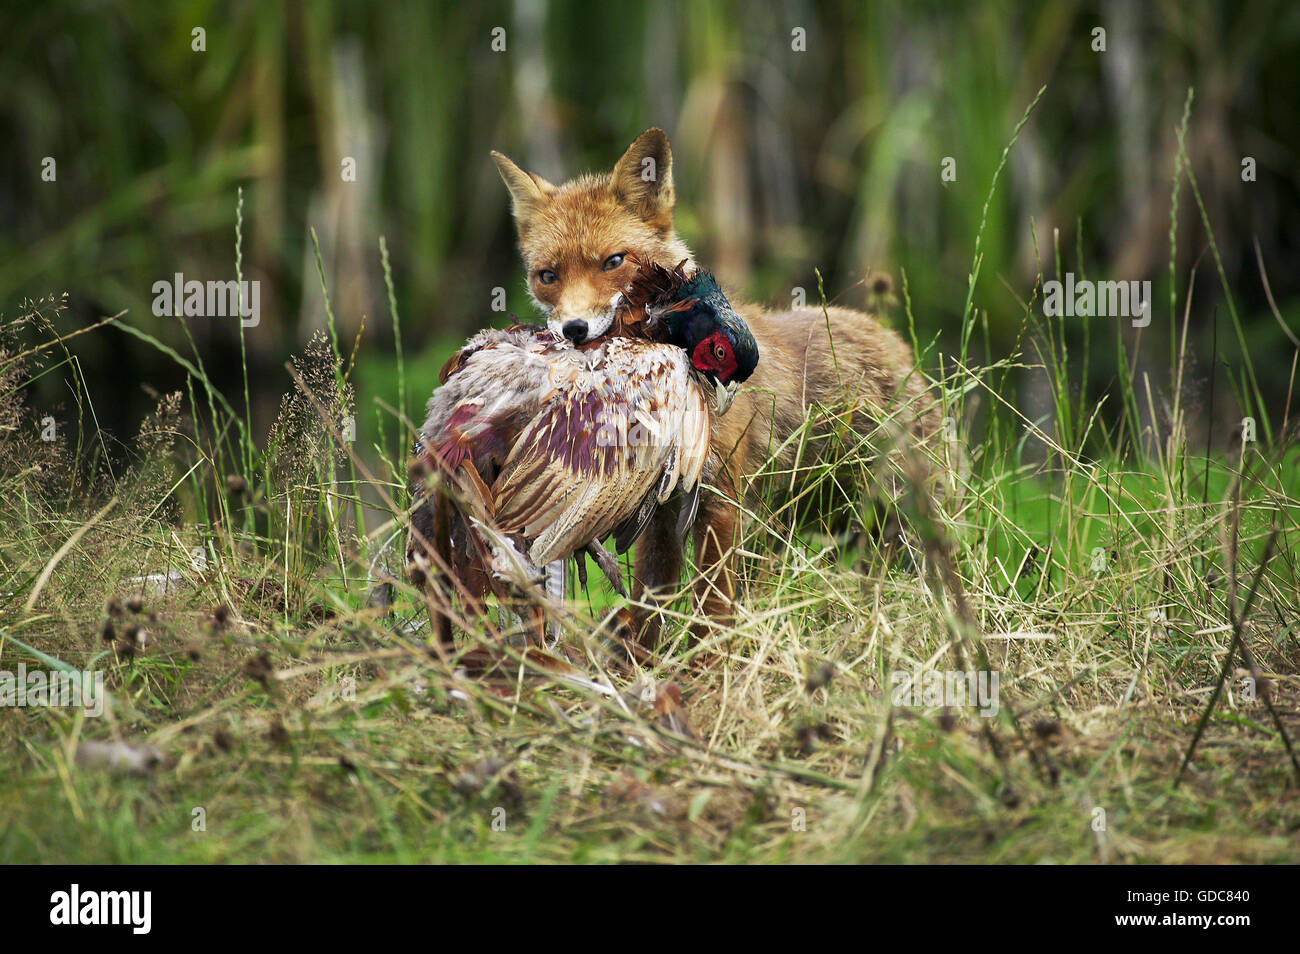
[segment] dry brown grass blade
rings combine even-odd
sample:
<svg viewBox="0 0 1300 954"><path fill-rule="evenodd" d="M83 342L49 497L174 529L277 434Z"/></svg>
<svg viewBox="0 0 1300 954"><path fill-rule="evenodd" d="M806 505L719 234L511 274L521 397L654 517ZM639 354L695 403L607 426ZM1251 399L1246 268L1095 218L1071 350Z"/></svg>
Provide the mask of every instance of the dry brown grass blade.
<svg viewBox="0 0 1300 954"><path fill-rule="evenodd" d="M1265 572L1271 559L1279 530L1275 525L1267 539L1259 565L1255 573L1243 608L1238 612L1236 558L1240 511L1240 482L1236 481L1233 488L1233 505L1229 518L1231 522L1229 538L1225 543L1230 574L1229 607L1233 635L1213 690L1202 712L1173 782L1174 789L1179 786L1208 724L1209 719L1221 694L1236 653L1240 650L1257 686L1264 685L1245 644L1243 634L1245 623L1254 605ZM1300 778L1300 765L1288 735L1265 689L1260 694L1278 730L1299 782Z"/></svg>
<svg viewBox="0 0 1300 954"><path fill-rule="evenodd" d="M1300 350L1300 341L1283 320L1274 298L1267 275L1263 260L1263 256L1260 247L1257 236L1254 236L1253 242L1260 275L1267 302L1272 314L1281 328L1296 348Z"/></svg>
<svg viewBox="0 0 1300 954"><path fill-rule="evenodd" d="M117 505L118 500L115 496L100 510L78 528L49 560L37 580L24 606L25 612L31 612L40 594L57 565L87 532Z"/></svg>

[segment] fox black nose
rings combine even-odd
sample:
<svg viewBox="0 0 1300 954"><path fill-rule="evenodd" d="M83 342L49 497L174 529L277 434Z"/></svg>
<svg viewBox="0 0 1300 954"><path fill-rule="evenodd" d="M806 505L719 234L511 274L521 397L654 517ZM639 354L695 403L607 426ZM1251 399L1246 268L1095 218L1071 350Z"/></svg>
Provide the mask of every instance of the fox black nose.
<svg viewBox="0 0 1300 954"><path fill-rule="evenodd" d="M585 339L588 331L588 326L586 321L580 320L572 320L564 323L562 327L563 335L574 343L579 345Z"/></svg>

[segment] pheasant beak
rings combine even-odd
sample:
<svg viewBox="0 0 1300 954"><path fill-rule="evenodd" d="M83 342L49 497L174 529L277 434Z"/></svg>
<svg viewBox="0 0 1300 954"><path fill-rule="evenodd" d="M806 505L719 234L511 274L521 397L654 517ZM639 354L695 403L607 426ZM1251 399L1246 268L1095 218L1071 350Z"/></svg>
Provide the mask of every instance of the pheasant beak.
<svg viewBox="0 0 1300 954"><path fill-rule="evenodd" d="M720 381L714 381L714 410L720 416L725 415L729 409L741 385L740 381L734 381L724 386Z"/></svg>

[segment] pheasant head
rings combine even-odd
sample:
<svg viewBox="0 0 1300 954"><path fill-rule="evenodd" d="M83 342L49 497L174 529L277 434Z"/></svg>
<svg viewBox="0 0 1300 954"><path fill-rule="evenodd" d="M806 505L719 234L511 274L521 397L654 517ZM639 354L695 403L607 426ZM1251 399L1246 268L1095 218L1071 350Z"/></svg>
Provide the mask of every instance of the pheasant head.
<svg viewBox="0 0 1300 954"><path fill-rule="evenodd" d="M639 272L624 292L612 334L662 341L683 348L690 356L692 367L707 393L712 395L716 412L726 413L740 386L755 370L759 357L757 344L745 321L737 314L721 291L712 275L702 270L687 274L683 263L673 269L632 259Z"/></svg>

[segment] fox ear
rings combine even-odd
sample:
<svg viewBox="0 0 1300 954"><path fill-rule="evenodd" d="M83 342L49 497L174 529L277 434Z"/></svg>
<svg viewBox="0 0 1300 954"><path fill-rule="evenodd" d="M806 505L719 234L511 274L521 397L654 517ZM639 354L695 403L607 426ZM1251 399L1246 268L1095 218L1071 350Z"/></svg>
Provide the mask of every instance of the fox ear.
<svg viewBox="0 0 1300 954"><path fill-rule="evenodd" d="M517 227L522 233L533 216L550 201L550 196L556 191L556 187L544 178L524 170L509 158L494 150L491 154L498 168L500 174L511 196L513 213Z"/></svg>
<svg viewBox="0 0 1300 954"><path fill-rule="evenodd" d="M650 224L660 229L670 228L675 195L672 177L672 158L667 136L661 129L651 128L642 133L631 145L615 166L611 178L611 187L620 200L640 214Z"/></svg>

